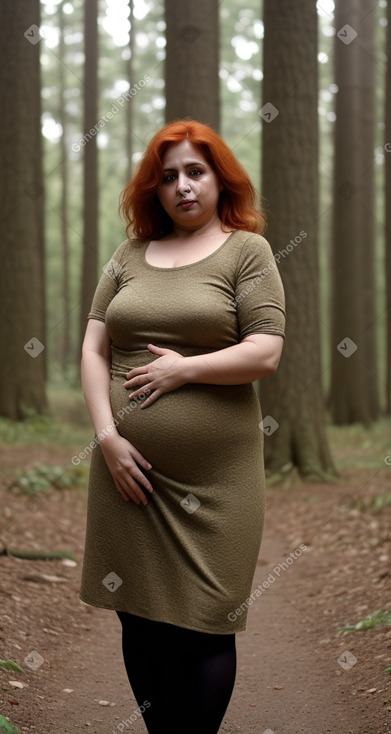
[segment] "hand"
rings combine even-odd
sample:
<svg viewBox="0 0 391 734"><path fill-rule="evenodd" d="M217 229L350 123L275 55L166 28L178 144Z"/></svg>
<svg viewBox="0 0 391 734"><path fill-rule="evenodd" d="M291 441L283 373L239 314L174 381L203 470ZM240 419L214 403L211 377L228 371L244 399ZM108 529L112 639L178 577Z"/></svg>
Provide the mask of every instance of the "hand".
<svg viewBox="0 0 391 734"><path fill-rule="evenodd" d="M152 485L139 468L138 464L146 470L152 469L151 465L129 441L118 434L103 439L100 443L101 448L108 467L117 488L124 500L129 501L130 499L138 505L141 503L145 505L149 503L139 483L149 492L153 491Z"/></svg>
<svg viewBox="0 0 391 734"><path fill-rule="evenodd" d="M151 344L148 344L149 351L160 356L159 358L144 366L138 367L131 370L126 374L127 380L124 384L124 388L135 390L129 395L130 399L134 399L138 397L147 390L149 391L148 397L143 402L141 408L147 407L157 400L162 394L172 391L185 384L186 380L183 375L181 368L181 362L185 359L182 355L175 351L170 349L161 348Z"/></svg>

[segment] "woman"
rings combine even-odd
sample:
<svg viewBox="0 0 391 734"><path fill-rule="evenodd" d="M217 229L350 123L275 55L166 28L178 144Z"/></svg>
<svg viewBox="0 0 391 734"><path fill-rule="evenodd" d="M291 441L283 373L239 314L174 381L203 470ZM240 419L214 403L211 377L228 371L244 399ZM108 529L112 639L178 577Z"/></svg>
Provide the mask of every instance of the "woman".
<svg viewBox="0 0 391 734"><path fill-rule="evenodd" d="M261 234L265 221L254 205L255 193L247 174L220 137L210 127L189 119L170 123L154 136L133 179L124 190L121 204L131 236L117 248L98 285L92 305L83 346L82 367L83 390L97 438L91 465L86 543L81 598L89 604L116 610L122 624L124 660L129 680L150 734L217 734L234 686L236 664L235 633L246 628L246 608L261 540L264 506L264 477L260 407L251 382L275 372L281 355L284 332L284 294L271 249ZM243 614L233 613L242 605Z"/></svg>

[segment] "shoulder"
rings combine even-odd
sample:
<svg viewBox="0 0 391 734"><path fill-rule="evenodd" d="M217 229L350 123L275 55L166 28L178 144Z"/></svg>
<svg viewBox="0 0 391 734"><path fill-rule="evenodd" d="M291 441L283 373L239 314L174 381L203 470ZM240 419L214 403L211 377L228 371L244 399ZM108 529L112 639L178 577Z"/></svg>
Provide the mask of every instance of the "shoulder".
<svg viewBox="0 0 391 734"><path fill-rule="evenodd" d="M135 239L126 239L118 246L112 255L108 264L106 265L115 270L119 266L123 267L129 262L133 261L139 252L142 246L147 241L133 238Z"/></svg>
<svg viewBox="0 0 391 734"><path fill-rule="evenodd" d="M259 234L251 232L241 230L237 230L235 233L237 242L241 247L242 251L260 251L271 250L270 245L266 238Z"/></svg>
<svg viewBox="0 0 391 734"><path fill-rule="evenodd" d="M103 276L107 276L110 280L119 286L128 272L130 268L134 267L136 258L140 251L140 247L145 241L133 239L126 239L115 250L107 263L103 266L102 271Z"/></svg>
<svg viewBox="0 0 391 734"><path fill-rule="evenodd" d="M131 255L134 251L139 249L147 241L134 238L130 239L126 239L117 247L112 256L112 258L118 261L123 259Z"/></svg>
<svg viewBox="0 0 391 734"><path fill-rule="evenodd" d="M260 266L264 267L275 262L271 247L267 239L260 234L239 230L235 232L235 240L238 258L238 265L241 266L251 263L256 263Z"/></svg>

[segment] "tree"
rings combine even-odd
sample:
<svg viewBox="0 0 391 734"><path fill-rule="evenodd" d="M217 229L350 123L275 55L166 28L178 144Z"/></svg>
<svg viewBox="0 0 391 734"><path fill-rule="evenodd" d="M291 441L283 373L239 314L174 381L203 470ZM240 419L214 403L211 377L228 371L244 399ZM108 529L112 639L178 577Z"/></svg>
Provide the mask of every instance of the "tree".
<svg viewBox="0 0 391 734"><path fill-rule="evenodd" d="M386 84L385 97L386 95L385 112L385 222L385 259L386 281L386 300L387 322L387 413L391 415L391 209L390 205L391 197L391 0L387 1L387 26L386 47L387 61Z"/></svg>
<svg viewBox="0 0 391 734"><path fill-rule="evenodd" d="M133 124L134 118L132 100L130 100L126 106L126 123L125 142L128 165L127 168L126 183L129 181L133 173L132 152L133 154ZM129 34L129 57L127 61L127 75L130 87L132 86L134 69L134 49L135 45L134 40L134 23L133 0L128 0L130 29Z"/></svg>
<svg viewBox="0 0 391 734"><path fill-rule="evenodd" d="M275 422L265 421L265 461L268 470L278 475L296 465L302 477L313 481L334 479L335 473L329 450L325 427L324 401L322 392L319 336L318 271L318 138L317 15L314 0L279 0L264 0L264 62L263 105L259 113L264 120L262 130L262 193L265 198L269 222L267 235L279 266L286 293L287 327L283 355L276 374L261 381L261 402L264 418L271 416Z"/></svg>
<svg viewBox="0 0 391 734"><path fill-rule="evenodd" d="M64 59L65 55L65 47L64 36L65 30L63 2L59 9L59 115L62 131L60 142L61 152L61 264L62 282L61 286L62 296L62 313L60 349L60 361L61 369L66 373L71 357L70 313L71 309L70 298L70 257L68 221L69 207L68 147L66 104L66 88Z"/></svg>
<svg viewBox="0 0 391 734"><path fill-rule="evenodd" d="M165 67L166 89L166 122L177 118L190 117L210 125L218 132L220 119L219 77L218 0L199 0L193 3L185 3L181 0L166 0L165 5L166 33L166 54Z"/></svg>
<svg viewBox="0 0 391 734"><path fill-rule="evenodd" d="M330 401L334 421L339 425L359 421L367 424L379 413L375 378L376 372L374 317L374 296L373 267L374 251L372 218L373 214L373 80L372 61L369 56L373 48L373 23L370 4L367 0L337 0L335 8L335 24L337 29L334 54L335 66L335 81L337 86L334 161L333 223L332 244L332 352L333 356Z"/></svg>
<svg viewBox="0 0 391 734"><path fill-rule="evenodd" d="M0 283L0 320L1 354L0 414L15 420L24 418L32 412L45 413L48 409L45 388L45 308L43 214L43 192L40 85L40 0L21 0L16 4L10 0L4 0L0 5L0 85L3 101L0 149L2 168L0 195L2 214L0 225L1 268Z"/></svg>
<svg viewBox="0 0 391 734"><path fill-rule="evenodd" d="M97 73L98 55L98 0L85 0L84 19L85 57L84 90L84 121L83 128L85 144L84 154L83 199L84 206L83 229L83 243L80 320L80 346L83 339L86 327L87 317L90 307L97 280L98 248L98 161L96 140L98 116L98 77Z"/></svg>
<svg viewBox="0 0 391 734"><path fill-rule="evenodd" d="M362 320L361 341L364 354L358 355L364 363L364 388L366 400L366 412L370 420L377 420L380 411L377 373L376 342L376 308L375 299L377 290L375 286L375 238L374 225L375 217L374 164L375 90L374 55L375 9L371 0L361 0L360 5L359 45L360 51L360 113L359 118L360 152L360 163L357 198L360 209L360 251L362 263Z"/></svg>

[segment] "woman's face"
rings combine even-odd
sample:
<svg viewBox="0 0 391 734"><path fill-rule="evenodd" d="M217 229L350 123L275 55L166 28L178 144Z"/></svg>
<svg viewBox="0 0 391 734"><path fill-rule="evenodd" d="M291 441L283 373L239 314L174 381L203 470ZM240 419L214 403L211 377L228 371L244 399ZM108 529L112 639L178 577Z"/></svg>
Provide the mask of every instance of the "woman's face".
<svg viewBox="0 0 391 734"><path fill-rule="evenodd" d="M218 217L217 210L219 195L222 188L214 171L206 160L201 149L191 144L187 139L181 142L170 146L163 157L163 180L157 189L158 198L163 207L174 223L174 230L194 230L205 226L212 220Z"/></svg>

